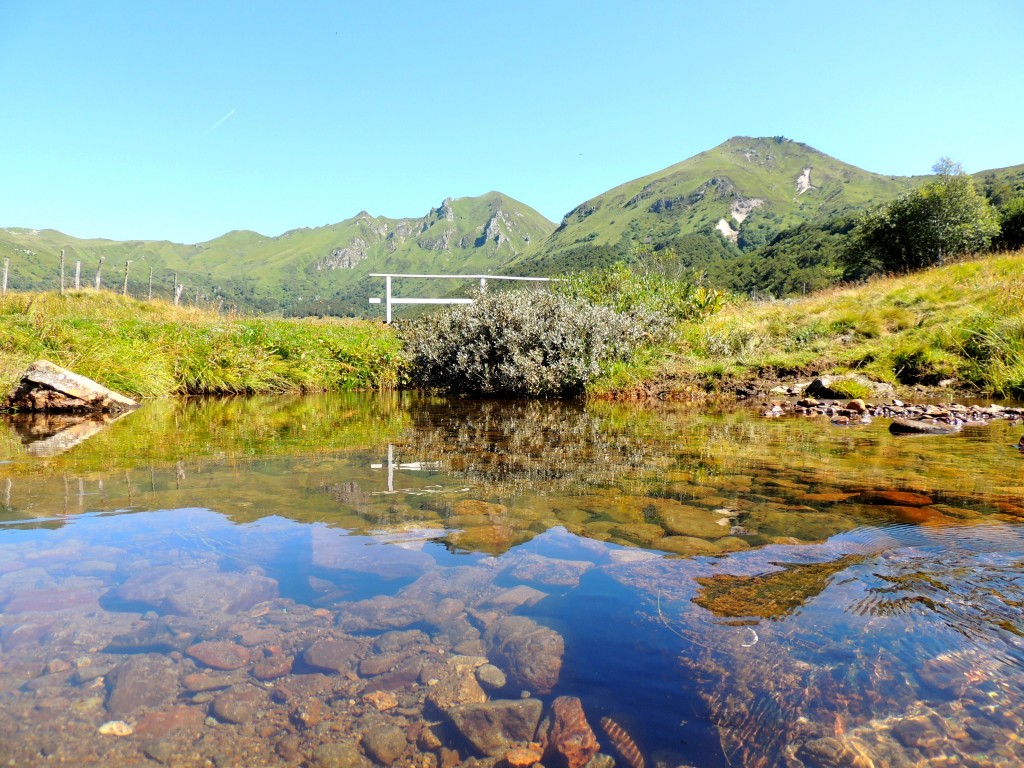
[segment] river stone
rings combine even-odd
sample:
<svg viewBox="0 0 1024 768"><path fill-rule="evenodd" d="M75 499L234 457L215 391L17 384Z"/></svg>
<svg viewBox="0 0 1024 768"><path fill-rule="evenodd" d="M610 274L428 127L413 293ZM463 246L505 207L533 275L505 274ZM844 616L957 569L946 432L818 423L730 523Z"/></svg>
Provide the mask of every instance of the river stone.
<svg viewBox="0 0 1024 768"><path fill-rule="evenodd" d="M17 386L4 403L4 408L29 411L66 412L121 412L139 407L137 402L107 388L88 378L72 372L45 360L38 360L30 365L23 374Z"/></svg>
<svg viewBox="0 0 1024 768"><path fill-rule="evenodd" d="M199 707L178 705L162 711L148 713L139 720L135 728L136 735L143 738L161 739L176 731L185 731L191 733L197 733L204 727L205 715Z"/></svg>
<svg viewBox="0 0 1024 768"><path fill-rule="evenodd" d="M897 434L912 434L945 435L957 433L961 430L958 425L936 422L898 418L894 418L888 428L890 433Z"/></svg>
<svg viewBox="0 0 1024 768"><path fill-rule="evenodd" d="M450 708L445 713L455 728L476 751L479 755L487 757L498 757L513 744L532 740L542 713L543 705L539 699L528 698L516 700L499 700L488 703L462 705Z"/></svg>
<svg viewBox="0 0 1024 768"><path fill-rule="evenodd" d="M559 633L524 616L507 616L496 621L489 627L485 637L485 643L489 651L488 656L504 669L513 682L539 694L547 694L554 688L559 679L564 652L564 640Z"/></svg>
<svg viewBox="0 0 1024 768"><path fill-rule="evenodd" d="M551 710L539 727L539 740L544 752L545 765L551 768L583 768L599 750L600 745L594 732L587 720L580 699L576 697L563 696L555 699L551 705Z"/></svg>
<svg viewBox="0 0 1024 768"><path fill-rule="evenodd" d="M408 744L404 730L396 726L390 725L380 725L369 730L362 736L362 746L367 755L378 763L386 766L392 765L405 749Z"/></svg>
<svg viewBox="0 0 1024 768"><path fill-rule="evenodd" d="M157 709L165 706L175 698L178 692L177 674L174 664L167 658L155 655L146 654L133 657L117 668L108 678L110 682L110 689L106 704L108 712L114 717L121 718L136 715L142 708Z"/></svg>
<svg viewBox="0 0 1024 768"><path fill-rule="evenodd" d="M353 640L342 640L320 639L313 642L306 650L303 655L303 659L307 664L315 669L342 674L350 671L357 654L361 647L359 643Z"/></svg>
<svg viewBox="0 0 1024 768"><path fill-rule="evenodd" d="M658 510L658 520L668 535L702 538L716 538L722 536L722 527L717 524L716 516L708 510L686 505L675 501L663 500Z"/></svg>
<svg viewBox="0 0 1024 768"><path fill-rule="evenodd" d="M185 570L173 567L154 567L134 576L107 594L113 599L149 607L159 612L191 617L201 617L219 614L233 614L247 610L258 603L278 597L278 582L267 577L253 574L213 572L203 569Z"/></svg>
<svg viewBox="0 0 1024 768"><path fill-rule="evenodd" d="M488 663L477 668L475 673L477 681L484 687L490 690L498 690L504 687L507 683L507 678L504 672L494 665Z"/></svg>
<svg viewBox="0 0 1024 768"><path fill-rule="evenodd" d="M910 507L927 506L932 504L933 500L924 494L899 490L869 490L861 493L855 500L859 503L866 504Z"/></svg>
<svg viewBox="0 0 1024 768"><path fill-rule="evenodd" d="M311 760L309 764L310 768L369 768L371 764L361 753L357 745L352 742L339 742L337 743L322 744L315 749Z"/></svg>
<svg viewBox="0 0 1024 768"><path fill-rule="evenodd" d="M228 723L241 724L252 720L263 700L263 695L262 691L251 686L242 686L230 689L218 695L213 701L212 712L217 719Z"/></svg>
<svg viewBox="0 0 1024 768"><path fill-rule="evenodd" d="M219 670L233 670L244 666L248 663L250 656L248 649L234 643L221 641L206 641L192 646L187 649L187 654L206 666Z"/></svg>

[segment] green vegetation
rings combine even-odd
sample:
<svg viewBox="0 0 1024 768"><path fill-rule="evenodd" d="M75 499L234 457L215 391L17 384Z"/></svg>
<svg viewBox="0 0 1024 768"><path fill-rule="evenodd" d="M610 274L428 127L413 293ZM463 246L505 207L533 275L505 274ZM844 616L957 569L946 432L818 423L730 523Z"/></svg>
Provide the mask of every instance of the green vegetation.
<svg viewBox="0 0 1024 768"><path fill-rule="evenodd" d="M18 291L59 289L59 257L65 249L66 285L73 285L75 262L81 260L83 285L93 285L100 258L105 258L102 269L103 286L122 288L126 261L130 260L128 294L141 298L149 296L151 268L153 296L173 301L174 275L185 288L181 302L206 307L294 315L367 316L367 297L381 294L383 279L368 277L373 272L427 273L483 273L545 239L556 226L530 207L495 191L476 197L447 200L423 217L396 219L362 213L336 224L292 230L275 237L248 231L234 231L204 243L178 244L162 241L81 240L53 230L0 229L0 257L11 258L10 288ZM402 291L418 289L417 283L403 284Z"/></svg>
<svg viewBox="0 0 1024 768"><path fill-rule="evenodd" d="M628 314L548 291L515 290L480 294L475 302L404 323L399 330L410 358L410 376L417 385L451 392L492 395L564 396L578 394L612 362L629 359L635 350L651 338L652 322L643 308L636 307Z"/></svg>
<svg viewBox="0 0 1024 768"><path fill-rule="evenodd" d="M56 293L30 294L12 293L0 300L0 386L7 392L27 365L42 357L128 395L138 397L159 397L177 394L228 394L268 392L395 388L401 380L403 366L399 342L389 328L370 321L261 319L219 315L201 309L176 307L161 301L147 302L90 290L60 295Z"/></svg>
<svg viewBox="0 0 1024 768"><path fill-rule="evenodd" d="M952 381L956 387L988 395L1024 397L1024 251L984 256L899 277L876 277L859 286L829 289L795 300L733 302L702 322L685 323L657 372L646 375L672 382L679 390L696 380L710 390L738 380L802 377L820 373L858 372L897 385L933 385Z"/></svg>
<svg viewBox="0 0 1024 768"><path fill-rule="evenodd" d="M944 157L933 169L938 175L937 179L891 202L877 206L862 216L844 250L842 257L847 266L846 277L858 277L878 273L904 273L943 263L950 258L985 251L1000 230L996 214L987 200L978 194L972 179L964 174L959 165Z"/></svg>

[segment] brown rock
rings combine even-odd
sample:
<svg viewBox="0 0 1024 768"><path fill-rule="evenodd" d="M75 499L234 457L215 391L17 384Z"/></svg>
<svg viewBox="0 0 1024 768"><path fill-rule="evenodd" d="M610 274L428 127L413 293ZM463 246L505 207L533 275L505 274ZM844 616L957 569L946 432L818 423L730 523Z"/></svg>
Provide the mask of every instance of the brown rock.
<svg viewBox="0 0 1024 768"><path fill-rule="evenodd" d="M485 636L485 642L489 650L489 655L508 675L513 682L539 694L547 694L555 687L560 676L564 652L564 640L559 633L524 616L507 616L493 623Z"/></svg>
<svg viewBox="0 0 1024 768"><path fill-rule="evenodd" d="M249 652L246 648L230 642L218 641L208 641L195 644L187 649L187 654L206 666L219 670L229 670L238 669L249 662Z"/></svg>
<svg viewBox="0 0 1024 768"><path fill-rule="evenodd" d="M182 731L196 733L204 727L205 715L200 708L192 706L175 706L165 710L148 713L141 718L135 728L135 734L144 738L163 738L176 731Z"/></svg>
<svg viewBox="0 0 1024 768"><path fill-rule="evenodd" d="M540 761L542 756L542 750L536 745L532 744L525 747L516 747L509 750L501 757L496 765L500 768L529 768Z"/></svg>
<svg viewBox="0 0 1024 768"><path fill-rule="evenodd" d="M920 420L914 420L899 418L894 418L889 426L890 433L897 434L922 434L939 435L952 434L959 431L959 427L951 424L932 422Z"/></svg>
<svg viewBox="0 0 1024 768"><path fill-rule="evenodd" d="M244 686L230 689L220 694L214 699L212 710L215 717L224 722L239 724L247 722L254 717L263 700L263 694L259 689L249 686Z"/></svg>
<svg viewBox="0 0 1024 768"><path fill-rule="evenodd" d="M241 678L239 675L216 676L203 672L197 672L185 676L182 681L186 690L192 692L202 692L227 688L239 682Z"/></svg>
<svg viewBox="0 0 1024 768"><path fill-rule="evenodd" d="M309 646L303 655L304 661L310 666L320 670L342 674L351 670L356 659L356 655L361 647L359 643L353 640L342 640L320 639Z"/></svg>
<svg viewBox="0 0 1024 768"><path fill-rule="evenodd" d="M113 717L121 718L137 715L138 711L145 708L162 708L178 694L177 675L173 663L162 656L145 654L131 658L113 672L110 676L113 680L106 704L107 709Z"/></svg>
<svg viewBox="0 0 1024 768"><path fill-rule="evenodd" d="M119 412L134 409L139 405L133 400L111 390L86 377L74 373L45 360L38 360L27 368L17 386L4 403L4 408L31 411L66 412Z"/></svg>
<svg viewBox="0 0 1024 768"><path fill-rule="evenodd" d="M293 658L289 656L277 655L268 658L256 664L252 670L252 676L257 679L263 681L273 680L282 677L291 673L293 664Z"/></svg>
<svg viewBox="0 0 1024 768"><path fill-rule="evenodd" d="M934 501L929 497L919 493L897 490L869 490L861 493L855 500L860 503L867 504L902 506L914 507L931 505Z"/></svg>
<svg viewBox="0 0 1024 768"><path fill-rule="evenodd" d="M362 745L367 755L378 763L386 766L392 765L405 750L408 744L405 733L401 728L391 725L380 725L370 729L362 736Z"/></svg>
<svg viewBox="0 0 1024 768"><path fill-rule="evenodd" d="M362 696L363 701L369 704L379 711L387 711L398 706L398 701L396 697L393 693L386 691L373 691Z"/></svg>
<svg viewBox="0 0 1024 768"><path fill-rule="evenodd" d="M552 703L550 712L540 727L540 740L544 750L543 756L546 765L552 768L581 768L601 749L595 733L587 721L580 700L575 697L563 696L555 699Z"/></svg>
<svg viewBox="0 0 1024 768"><path fill-rule="evenodd" d="M455 728L481 756L498 757L520 742L527 742L531 740L539 723L543 707L540 700L532 698L514 700L501 700L479 704L469 704L450 708L445 713Z"/></svg>

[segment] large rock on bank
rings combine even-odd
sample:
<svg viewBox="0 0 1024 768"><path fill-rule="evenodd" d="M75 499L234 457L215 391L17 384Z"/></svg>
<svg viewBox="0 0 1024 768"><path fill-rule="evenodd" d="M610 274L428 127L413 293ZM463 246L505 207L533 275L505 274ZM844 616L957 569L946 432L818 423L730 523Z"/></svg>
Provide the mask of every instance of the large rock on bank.
<svg viewBox="0 0 1024 768"><path fill-rule="evenodd" d="M121 412L137 408L137 402L109 389L86 377L74 373L45 360L40 360L31 364L22 376L17 386L4 403L4 408L28 411L57 412Z"/></svg>

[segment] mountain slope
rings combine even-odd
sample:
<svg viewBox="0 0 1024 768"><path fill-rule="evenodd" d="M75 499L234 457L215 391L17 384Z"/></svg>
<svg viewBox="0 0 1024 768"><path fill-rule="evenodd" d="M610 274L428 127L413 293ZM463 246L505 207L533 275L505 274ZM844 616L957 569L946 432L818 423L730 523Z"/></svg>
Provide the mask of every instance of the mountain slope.
<svg viewBox="0 0 1024 768"><path fill-rule="evenodd" d="M822 220L892 198L912 188L921 179L877 175L842 162L808 146L787 139L738 137L659 172L625 183L570 210L552 236L542 246L512 262L532 272L555 272L584 265L579 257L583 250L628 252L629 243L636 241L665 245L691 234L721 241L713 246L719 250L723 244L747 251L769 242L775 235L807 221Z"/></svg>
<svg viewBox="0 0 1024 768"><path fill-rule="evenodd" d="M203 243L189 245L158 241L81 240L53 230L0 229L0 255L12 258L10 285L14 290L51 289L59 284L58 263L61 249L65 250L67 284L72 285L75 261L82 261L83 283L92 284L100 258L104 257L103 278L105 286L122 284L126 259L134 262L129 270L130 292L137 296L147 295L150 267L154 276L154 295L172 297L174 273L193 302L195 296L245 308L266 311L281 310L290 314L365 314L367 296L379 291L380 281L365 277L372 272L449 272L485 270L513 259L548 236L555 225L531 208L495 191L478 197L446 200L423 217L396 219L370 216L367 212L325 227L295 229L273 238L252 231L234 231Z"/></svg>

